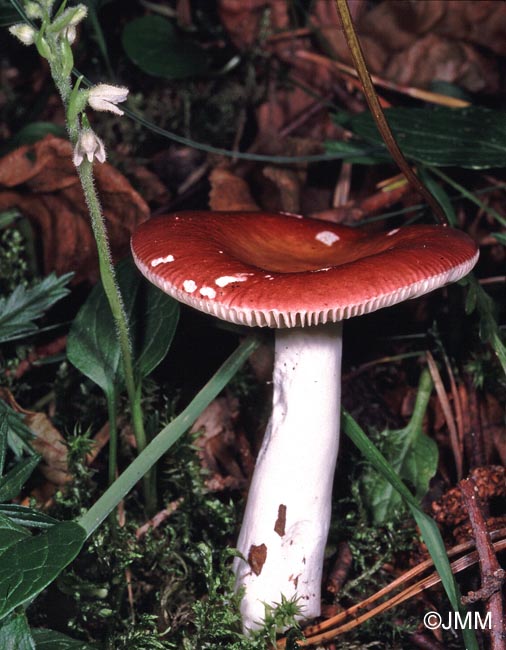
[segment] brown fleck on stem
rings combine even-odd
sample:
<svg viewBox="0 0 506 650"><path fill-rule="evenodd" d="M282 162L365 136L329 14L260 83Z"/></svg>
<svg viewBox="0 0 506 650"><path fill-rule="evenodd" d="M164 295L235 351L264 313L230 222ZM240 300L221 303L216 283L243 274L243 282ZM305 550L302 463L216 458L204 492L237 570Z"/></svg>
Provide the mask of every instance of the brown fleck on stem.
<svg viewBox="0 0 506 650"><path fill-rule="evenodd" d="M348 5L346 0L335 0L344 31L345 37L348 45L359 77L364 89L365 97L375 122L388 149L395 161L410 183L427 202L440 224L447 226L448 221L440 205L413 171L400 150L389 126L379 102L369 73L350 13Z"/></svg>
<svg viewBox="0 0 506 650"><path fill-rule="evenodd" d="M477 487L473 479L463 479L459 484L463 499L467 509L470 523L472 528L479 557L482 585L478 591L469 593L468 596L461 598L464 604L475 602L479 600L485 601L487 614L491 616L491 627L489 631L491 642L491 650L506 650L506 637L503 630L503 613L502 588L506 577L506 573L500 566L493 548L490 537L481 508Z"/></svg>

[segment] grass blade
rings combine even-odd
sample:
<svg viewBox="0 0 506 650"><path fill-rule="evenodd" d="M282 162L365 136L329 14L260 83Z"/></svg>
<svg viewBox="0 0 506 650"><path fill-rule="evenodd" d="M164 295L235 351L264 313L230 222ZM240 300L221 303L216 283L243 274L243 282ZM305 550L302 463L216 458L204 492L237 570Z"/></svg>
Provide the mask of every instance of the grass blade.
<svg viewBox="0 0 506 650"><path fill-rule="evenodd" d="M153 439L144 450L129 466L78 522L86 531L88 538L133 487L188 429L201 413L228 383L259 344L258 338L251 336L243 341L199 392L188 406Z"/></svg>
<svg viewBox="0 0 506 650"><path fill-rule="evenodd" d="M443 540L435 522L427 515L423 511L415 498L393 470L384 457L349 413L343 410L342 421L344 431L365 457L405 500L411 511L420 530L423 540L427 547L451 604L454 610L461 613L463 621L465 617L465 610L461 604L459 589L452 572ZM478 650L478 644L474 630L463 628L462 633L464 638L466 650Z"/></svg>

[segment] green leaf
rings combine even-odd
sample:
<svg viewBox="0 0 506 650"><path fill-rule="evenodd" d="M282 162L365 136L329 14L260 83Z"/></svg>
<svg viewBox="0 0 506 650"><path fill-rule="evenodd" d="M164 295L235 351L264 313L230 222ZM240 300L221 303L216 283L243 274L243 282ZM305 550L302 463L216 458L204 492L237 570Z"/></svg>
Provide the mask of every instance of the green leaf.
<svg viewBox="0 0 506 650"><path fill-rule="evenodd" d="M135 370L139 378L144 377L152 371L165 356L170 346L177 324L179 313L179 304L143 278L131 260L123 260L116 268L118 282L123 298L129 324ZM71 363L103 389L106 394L112 394L119 385L123 383L123 372L120 349L111 312L102 285L98 284L93 290L73 322L67 341L67 354Z"/></svg>
<svg viewBox="0 0 506 650"><path fill-rule="evenodd" d="M344 160L349 163L367 165L372 165L387 162L390 160L389 154L379 147L375 147L355 141L325 141L325 148L326 152L334 154L345 154Z"/></svg>
<svg viewBox="0 0 506 650"><path fill-rule="evenodd" d="M421 375L416 402L411 419L407 426L401 430L386 431L382 452L384 456L398 476L412 486L415 492L415 497L419 502L427 492L430 480L436 473L438 461L438 449L436 443L422 432L422 423L432 390L432 381L429 373L426 369ZM375 523L380 524L393 519L399 512L402 501L401 495L387 479L376 471L370 468L363 475L364 490L367 496Z"/></svg>
<svg viewBox="0 0 506 650"><path fill-rule="evenodd" d="M161 430L158 434L105 492L91 508L78 521L90 536L102 522L135 485L191 426L202 412L227 384L260 343L253 335L243 341L221 366L185 409L173 420Z"/></svg>
<svg viewBox="0 0 506 650"><path fill-rule="evenodd" d="M78 554L86 538L86 532L80 525L74 522L63 522L57 524L41 534L19 541L4 552L0 557L0 619L4 618L17 607L31 600L56 578L60 573Z"/></svg>
<svg viewBox="0 0 506 650"><path fill-rule="evenodd" d="M506 234L504 233L495 232L492 235L498 242L505 246L506 246Z"/></svg>
<svg viewBox="0 0 506 650"><path fill-rule="evenodd" d="M11 3L7 0L0 0L0 28L5 28L16 23L20 23L20 17L17 11L13 8ZM4 38L7 38L7 35L4 35Z"/></svg>
<svg viewBox="0 0 506 650"><path fill-rule="evenodd" d="M33 455L19 462L4 476L0 480L0 502L9 501L19 495L20 492L24 484L28 479L39 462L40 462L41 456L37 455Z"/></svg>
<svg viewBox="0 0 506 650"><path fill-rule="evenodd" d="M500 363L505 374L506 374L506 347L503 341L495 312L496 308L492 299L478 282L473 274L470 274L461 281L468 287L468 291L466 299L466 313L470 315L476 308L479 318L479 331L482 341L491 345Z"/></svg>
<svg viewBox="0 0 506 650"><path fill-rule="evenodd" d="M460 612L463 621L465 617L465 609L462 605L459 589L452 572L443 539L435 522L421 510L420 505L392 468L386 459L371 441L350 414L343 410L342 415L343 430L365 457L405 500L410 509L415 520L419 527L422 538L426 545L450 602L454 610ZM474 630L465 628L461 632L464 638L466 650L478 650L478 644Z"/></svg>
<svg viewBox="0 0 506 650"><path fill-rule="evenodd" d="M51 274L36 285L28 289L20 284L8 298L0 298L0 343L18 339L36 332L38 328L33 321L39 318L56 302L69 293L65 286L73 275L66 274L58 278L55 274Z"/></svg>
<svg viewBox="0 0 506 650"><path fill-rule="evenodd" d="M31 633L36 645L35 644L36 650L94 650L94 646L91 646L85 642L73 639L61 633L46 629L41 628L39 629L32 629Z"/></svg>
<svg viewBox="0 0 506 650"><path fill-rule="evenodd" d="M0 555L17 542L20 540L30 536L30 534L26 529L14 522L5 515L0 515Z"/></svg>
<svg viewBox="0 0 506 650"><path fill-rule="evenodd" d="M0 647L3 650L36 650L35 642L33 638L24 612L14 615L0 624Z"/></svg>
<svg viewBox="0 0 506 650"><path fill-rule="evenodd" d="M205 51L194 42L176 30L171 22L160 16L151 15L138 18L128 23L123 30L122 39L123 47L127 55L141 70L150 75L173 79L182 79L204 74L208 67L208 57Z"/></svg>
<svg viewBox="0 0 506 650"><path fill-rule="evenodd" d="M15 504L0 504L0 515L8 518L13 523L29 528L48 529L59 521L36 509Z"/></svg>
<svg viewBox="0 0 506 650"><path fill-rule="evenodd" d="M55 124L52 122L36 121L26 125L10 138L7 145L9 151L21 146L24 145L32 144L40 140L48 134L51 134L61 138L66 137L66 132L63 126Z"/></svg>
<svg viewBox="0 0 506 650"><path fill-rule="evenodd" d="M7 448L8 428L8 422L5 417L4 419L0 421L0 476L2 476L4 471L5 457Z"/></svg>
<svg viewBox="0 0 506 650"><path fill-rule="evenodd" d="M0 422L7 427L7 441L8 445L14 453L17 458L21 457L23 451L33 454L34 452L29 443L34 437L30 430L25 424L20 414L16 412L4 402L0 399Z"/></svg>
<svg viewBox="0 0 506 650"><path fill-rule="evenodd" d="M436 199L442 208L451 226L456 227L457 225L457 218L451 199L443 186L436 182L427 169L420 165L418 172L421 180L427 188Z"/></svg>
<svg viewBox="0 0 506 650"><path fill-rule="evenodd" d="M453 166L471 169L484 169L492 167L504 167L506 158L506 122L504 112L491 110L480 107L452 108L443 107L427 108L399 108L386 109L385 114L398 144L404 155L412 160L435 166ZM382 139L369 112L364 112L351 118L348 126L354 133L370 143L380 145L385 149Z"/></svg>

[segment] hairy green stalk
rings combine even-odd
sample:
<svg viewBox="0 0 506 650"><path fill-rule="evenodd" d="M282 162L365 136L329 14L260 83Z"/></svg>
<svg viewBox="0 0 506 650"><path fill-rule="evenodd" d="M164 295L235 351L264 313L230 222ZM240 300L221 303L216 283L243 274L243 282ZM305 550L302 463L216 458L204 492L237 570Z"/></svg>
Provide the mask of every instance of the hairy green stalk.
<svg viewBox="0 0 506 650"><path fill-rule="evenodd" d="M116 279L105 220L96 188L94 183L93 164L84 158L77 170L87 207L89 211L92 229L97 248L101 281L114 319L123 362L125 385L131 409L133 429L139 454L143 451L147 445L141 402L141 390L135 379L134 369L128 322L121 295ZM74 118L68 115L73 91L68 63L65 59L65 54L60 55L62 48L53 34L46 30L44 36L51 53L48 59L52 76L66 111L66 125L72 147L76 146L80 133L80 118L78 113ZM151 476L147 475L143 478L145 499L147 511L153 513L156 509L156 494ZM115 476L117 461L117 443L111 438L109 478ZM114 409L109 408L109 418L113 417L112 410L116 410L114 402ZM115 424L111 420L110 425L114 431ZM49 25L49 15L45 19Z"/></svg>

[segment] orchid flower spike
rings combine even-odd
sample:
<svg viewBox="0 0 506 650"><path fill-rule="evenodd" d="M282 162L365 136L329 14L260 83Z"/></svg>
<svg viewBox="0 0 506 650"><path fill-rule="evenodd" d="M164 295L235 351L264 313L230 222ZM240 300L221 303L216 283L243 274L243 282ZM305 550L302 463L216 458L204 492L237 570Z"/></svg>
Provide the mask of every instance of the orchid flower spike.
<svg viewBox="0 0 506 650"><path fill-rule="evenodd" d="M92 129L84 129L81 133L79 137L73 153L73 163L77 168L81 164L85 156L91 164L94 158L101 163L105 162L106 156L105 148L102 141Z"/></svg>
<svg viewBox="0 0 506 650"><path fill-rule="evenodd" d="M117 107L117 104L126 100L129 90L125 87L120 87L102 83L92 87L89 91L88 100L89 105L94 109L100 111L108 111L119 115L123 115L123 111Z"/></svg>

